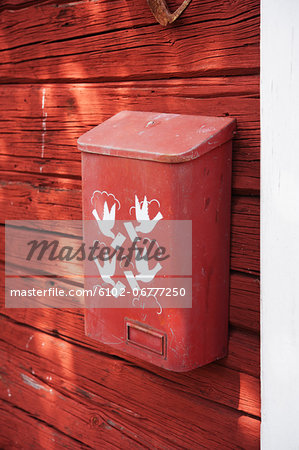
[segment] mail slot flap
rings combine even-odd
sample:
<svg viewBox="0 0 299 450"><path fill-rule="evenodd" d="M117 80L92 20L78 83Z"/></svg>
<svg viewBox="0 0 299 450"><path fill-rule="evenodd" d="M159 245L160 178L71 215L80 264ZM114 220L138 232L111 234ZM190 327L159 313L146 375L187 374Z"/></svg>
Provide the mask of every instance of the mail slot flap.
<svg viewBox="0 0 299 450"><path fill-rule="evenodd" d="M78 146L81 151L106 155L156 161L177 163L194 159L210 151L231 139L235 126L235 119L224 117L214 117L146 112L132 111L122 111L81 136L78 141Z"/></svg>
<svg viewBox="0 0 299 450"><path fill-rule="evenodd" d="M137 346L145 350L150 351L159 355L164 356L165 354L166 337L164 333L155 330L150 327L143 324L132 321L125 321L126 329L126 342Z"/></svg>

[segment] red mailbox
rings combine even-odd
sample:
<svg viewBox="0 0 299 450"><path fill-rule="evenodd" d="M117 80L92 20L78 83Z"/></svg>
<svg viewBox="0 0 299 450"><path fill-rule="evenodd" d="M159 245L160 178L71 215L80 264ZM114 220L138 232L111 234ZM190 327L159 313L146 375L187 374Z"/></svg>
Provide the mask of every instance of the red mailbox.
<svg viewBox="0 0 299 450"><path fill-rule="evenodd" d="M82 154L84 239L92 250L92 255L85 263L85 323L87 335L103 343L169 370L187 371L223 357L227 353L228 321L229 270L232 137L236 121L231 118L123 111L81 136L77 142Z"/></svg>

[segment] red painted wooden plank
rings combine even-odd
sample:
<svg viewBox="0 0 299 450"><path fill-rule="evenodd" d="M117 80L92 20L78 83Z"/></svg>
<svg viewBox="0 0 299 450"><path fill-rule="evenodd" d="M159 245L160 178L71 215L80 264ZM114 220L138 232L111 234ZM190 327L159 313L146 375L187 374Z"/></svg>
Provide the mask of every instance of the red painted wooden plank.
<svg viewBox="0 0 299 450"><path fill-rule="evenodd" d="M231 268L234 270L239 270L244 272L258 274L259 272L259 259L260 255L259 248L259 229L260 225L259 220L259 199L248 197L233 197L232 202L232 216L231 249Z"/></svg>
<svg viewBox="0 0 299 450"><path fill-rule="evenodd" d="M177 389L176 384L161 382L161 378L146 372L140 373L134 366L124 365L119 359L110 359L101 365L95 353L71 345L58 339L19 325L4 323L3 338L12 342L15 347L13 352L9 351L10 344L5 345L5 352L1 352L5 370L1 381L2 395L7 398L7 385L11 391L10 401L17 405L25 405L26 410L34 415L39 414L42 420L48 423L55 423L63 433L67 426L73 437L78 439L89 445L97 446L99 434L84 432L84 424L92 417L98 417L102 425L109 425L128 437L132 437L141 444L156 447L162 444L173 446L183 445L192 448L198 446L219 446L242 445L246 448L257 448L258 441L259 421L237 412L230 408L225 408ZM57 422L55 412L58 407L61 412L59 424ZM163 427L158 426L163 421Z"/></svg>
<svg viewBox="0 0 299 450"><path fill-rule="evenodd" d="M38 177L28 174L18 174L12 173L6 175L6 181L0 181L1 192L0 203L5 213L4 217L6 220L13 219L17 219L50 220L54 218L64 220L81 220L82 216L81 209L81 182L66 178ZM36 178L34 185L32 181Z"/></svg>
<svg viewBox="0 0 299 450"><path fill-rule="evenodd" d="M5 363L5 356L0 349L1 362L5 364L0 387L0 397L4 400L9 400L9 404L21 411L18 415L22 419L27 416L31 416L48 425L52 432L48 432L52 438L52 446L48 447L37 446L36 448L59 448L58 444L54 444L56 436L55 429L58 435L70 436L68 448L118 448L121 442L125 448L132 448L143 449L143 445L139 444L129 429L117 429L107 415L106 422L99 422L95 419L101 416L101 408L86 401L83 407L81 398L70 398L70 388L65 381L58 378L58 383L67 385L63 390L60 385L51 387L51 378L57 379L51 375L41 381L42 375L34 376L29 372L28 362L14 354L9 362ZM16 436L20 442L20 430L17 430ZM28 443L28 429L24 431ZM43 429L45 435L48 439L47 430ZM74 447L70 447L72 440ZM49 377L51 388L48 383Z"/></svg>
<svg viewBox="0 0 299 450"><path fill-rule="evenodd" d="M260 324L260 285L259 278L255 277L248 277L238 273L232 273L230 279L230 322L233 326L245 328L254 332L259 332Z"/></svg>
<svg viewBox="0 0 299 450"><path fill-rule="evenodd" d="M10 388L7 388L7 398L4 400L0 400L0 444L2 449L44 449L53 450L58 448L62 448L72 450L87 450L89 447L80 442L75 440L68 436L62 433L53 426L49 426L41 421L37 417L33 417L22 409L17 408L9 401L11 394ZM111 446L105 448L116 448Z"/></svg>
<svg viewBox="0 0 299 450"><path fill-rule="evenodd" d="M0 11L8 10L12 11L27 8L31 6L36 6L36 0L2 0L1 2ZM56 7L60 6L69 7L73 4L68 0L38 0L38 5L44 4L48 5L52 4L56 6ZM87 2L90 0L77 0L76 3L82 3Z"/></svg>
<svg viewBox="0 0 299 450"><path fill-rule="evenodd" d="M237 329L232 329L230 332L229 343L228 356L220 361L219 364L246 373L255 377L259 377L260 373L260 342L258 337L254 334L249 332L241 331Z"/></svg>
<svg viewBox="0 0 299 450"><path fill-rule="evenodd" d="M144 79L173 76L219 74L257 73L259 65L259 2L254 0L220 3L216 0L210 0L200 4L193 1L178 22L174 26L164 28L155 22L146 3L124 3L119 0L112 3L107 0L100 3L88 2L57 8L55 4L41 4L37 9L35 4L25 9L3 12L3 24L1 46L4 50L0 67L0 74L3 80L17 79L21 81L28 80L88 80L121 79L125 77Z"/></svg>
<svg viewBox="0 0 299 450"><path fill-rule="evenodd" d="M8 85L0 87L0 114L6 119L0 123L1 166L2 170L73 176L81 177L81 156L76 147L76 140L81 134L122 109L153 110L168 112L196 114L221 116L229 114L237 119L237 133L234 140L233 157L233 187L235 191L255 193L259 191L259 103L258 99L259 81L257 76L246 77L189 79L145 82L120 83L116 85L112 83L71 85Z"/></svg>

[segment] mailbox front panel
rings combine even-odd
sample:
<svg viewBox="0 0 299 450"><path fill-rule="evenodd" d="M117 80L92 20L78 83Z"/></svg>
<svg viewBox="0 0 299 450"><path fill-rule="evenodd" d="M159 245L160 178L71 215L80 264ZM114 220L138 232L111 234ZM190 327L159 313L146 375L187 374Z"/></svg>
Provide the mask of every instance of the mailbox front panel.
<svg viewBox="0 0 299 450"><path fill-rule="evenodd" d="M112 156L86 152L82 152L83 176L83 208L85 221L91 221L115 218L121 221L131 221L136 209L136 197L140 212L146 213L142 205L146 200L149 219L158 218L167 221L188 220L192 221L192 301L192 307L166 308L141 306L132 295L128 295L128 308L97 308L96 298L86 298L85 323L87 335L122 352L125 352L164 368L176 371L187 371L225 356L227 349L228 320L229 271L230 217L231 179L231 140L194 159L173 163L125 157ZM100 228L93 237L84 226L84 240L89 242L100 238ZM85 276L85 289L93 289L96 282L93 277ZM171 286L171 278L163 277L167 286ZM163 279L157 272L156 277L161 286ZM98 279L99 283L103 282L99 272ZM105 230L109 241L109 231ZM126 284L125 277L122 284Z"/></svg>

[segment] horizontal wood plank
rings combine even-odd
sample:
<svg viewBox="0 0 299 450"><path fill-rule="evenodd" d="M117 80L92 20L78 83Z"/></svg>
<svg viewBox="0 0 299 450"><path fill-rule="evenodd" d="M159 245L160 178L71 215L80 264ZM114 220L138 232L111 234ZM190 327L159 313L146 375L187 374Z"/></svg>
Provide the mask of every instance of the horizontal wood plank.
<svg viewBox="0 0 299 450"><path fill-rule="evenodd" d="M75 389L73 383L70 385L58 376L45 376L45 382L39 379L41 373L45 374L45 370L49 372L49 368L41 357L40 361L43 365L40 370L31 358L18 357L18 352L8 361L4 352L12 349L4 345L0 352L0 360L2 364L0 387L0 398L9 401L9 406L16 408L19 413L16 417L25 418L26 423L26 416L33 417L50 427L47 434L46 426L42 430L44 439L51 438L52 442L49 447L41 447L41 443L35 448L59 448L59 438L57 443L56 432L58 437L65 435L69 438L67 448L93 448L101 444L103 448L116 448L121 441L126 448L135 448L140 449L145 448L136 442L133 436L128 436L129 432L110 425L109 415L105 425L101 427L95 426L96 409L100 414L103 408L99 405L95 405L85 400L84 407L80 396L70 399L70 391ZM57 380L58 386L49 387L48 382L49 378ZM37 376L30 373L30 369L33 365L37 370ZM16 435L20 442L20 429ZM59 420L57 420L57 411L59 411ZM28 429L23 431L28 436ZM78 384L77 390L81 392ZM26 437L27 441L31 438Z"/></svg>
<svg viewBox="0 0 299 450"><path fill-rule="evenodd" d="M36 5L36 0L2 0L1 3L0 7L0 11L4 11L7 10L11 11L20 10L26 8L30 6ZM51 4L55 4L58 8L58 6L62 7L64 4L64 7L71 7L73 2L71 2L68 0L39 0L39 5L44 4L50 5ZM88 0L76 0L76 3L83 3L86 1L90 1Z"/></svg>
<svg viewBox="0 0 299 450"><path fill-rule="evenodd" d="M25 81L42 80L90 80L97 81L109 79L150 79L173 76L179 77L211 74L236 75L242 73L258 73L259 61L259 2L255 0L224 2L220 3L216 0L210 0L200 3L192 2L176 24L170 27L161 27L153 18L146 2L127 2L106 0L99 2L82 2L58 5L56 3L42 4L37 8L35 4L29 4L26 9L5 10L2 14L3 24L0 44L1 50L0 79Z"/></svg>
<svg viewBox="0 0 299 450"><path fill-rule="evenodd" d="M87 450L89 447L65 434L61 433L55 426L50 426L41 421L38 417L32 417L27 411L22 408L17 408L13 401L11 404L9 401L12 394L8 386L6 399L0 399L0 440L2 449L16 449L20 448L25 449L41 449L39 448L49 449L62 448L70 450ZM106 442L106 449L108 447ZM114 446L109 448L115 448Z"/></svg>
<svg viewBox="0 0 299 450"><path fill-rule="evenodd" d="M232 215L231 238L231 269L253 274L259 274L259 241L260 237L259 232L260 227L259 216L259 198L243 197L233 197L232 202Z"/></svg>
<svg viewBox="0 0 299 450"><path fill-rule="evenodd" d="M123 83L115 84L110 83L71 85L10 85L0 86L0 116L4 117L0 120L1 146L0 161L2 171L26 172L67 177L81 177L81 155L75 146L78 137L93 126L97 125L120 110L130 109L143 110L154 110L171 113L182 113L221 116L229 115L237 118L237 130L233 145L233 190L240 193L259 193L259 102L258 97L259 81L257 76L247 77L212 78Z"/></svg>
<svg viewBox="0 0 299 450"><path fill-rule="evenodd" d="M260 282L258 277L251 277L238 273L232 273L230 279L230 322L233 326L238 327L245 328L251 331L258 333L260 328Z"/></svg>
<svg viewBox="0 0 299 450"><path fill-rule="evenodd" d="M257 378L260 376L260 341L258 336L254 333L244 331L232 328L230 331L229 340L229 348L227 357L222 359L219 364L233 369L237 371L251 375Z"/></svg>
<svg viewBox="0 0 299 450"><path fill-rule="evenodd" d="M19 406L25 404L28 412L50 424L55 423L62 433L68 428L74 438L94 447L101 438L101 430L109 439L109 434L105 429L107 424L128 439L134 437L137 443L157 449L162 445L188 447L201 446L221 445L229 448L230 442L239 447L242 441L246 448L256 448L259 426L259 421L240 412L203 399L174 382L165 382L160 376L131 364L125 364L121 359L109 358L68 343L57 338L2 319L3 331L3 349L0 354L2 361L1 395L7 400L7 387L11 394L9 401ZM102 427L89 434L84 432L84 423L96 422L92 417L97 417ZM234 386L236 391L251 392L252 386L247 380L243 385L241 381ZM57 423L55 413L57 406L61 412L61 420ZM163 430L158 424L163 420ZM219 420L216 434L214 427ZM13 345L14 353L8 351ZM121 382L122 390L117 389Z"/></svg>

